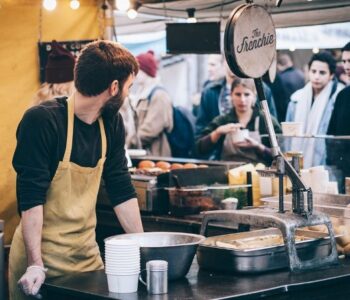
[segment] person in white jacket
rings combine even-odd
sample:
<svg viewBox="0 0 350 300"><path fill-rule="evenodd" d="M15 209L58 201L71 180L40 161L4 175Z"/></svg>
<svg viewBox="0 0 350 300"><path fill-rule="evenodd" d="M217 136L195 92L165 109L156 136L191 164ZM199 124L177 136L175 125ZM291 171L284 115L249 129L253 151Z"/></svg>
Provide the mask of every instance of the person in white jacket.
<svg viewBox="0 0 350 300"><path fill-rule="evenodd" d="M335 59L327 52L322 52L313 55L309 63L309 75L310 81L301 89L292 94L287 111L286 121L302 122L303 134L307 136L326 135L337 94L345 87L337 81L335 77L336 63ZM299 139L292 143L292 150L303 151L304 155L304 166L307 167L324 163L324 147L318 144L317 148L315 139Z"/></svg>

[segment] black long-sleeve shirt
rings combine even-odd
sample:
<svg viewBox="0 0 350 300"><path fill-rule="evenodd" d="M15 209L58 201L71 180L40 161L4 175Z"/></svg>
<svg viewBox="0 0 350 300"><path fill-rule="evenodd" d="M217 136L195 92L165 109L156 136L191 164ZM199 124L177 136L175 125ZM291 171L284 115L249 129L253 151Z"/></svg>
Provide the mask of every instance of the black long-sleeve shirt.
<svg viewBox="0 0 350 300"><path fill-rule="evenodd" d="M16 188L19 211L24 211L38 205L44 204L46 200L46 193L54 176L59 163L63 158L66 146L67 130L67 98L60 98L45 102L26 111L17 129L17 144L13 159L13 166L17 173L17 184ZM111 111L104 111L102 115L106 132L107 146L106 160L104 164L103 177L109 197L113 206L117 205L136 196L127 167L124 148L125 140L125 131L121 115ZM74 116L74 129L72 151L70 161L85 167L95 167L101 156L101 137L99 125L97 120L92 124L87 124Z"/></svg>

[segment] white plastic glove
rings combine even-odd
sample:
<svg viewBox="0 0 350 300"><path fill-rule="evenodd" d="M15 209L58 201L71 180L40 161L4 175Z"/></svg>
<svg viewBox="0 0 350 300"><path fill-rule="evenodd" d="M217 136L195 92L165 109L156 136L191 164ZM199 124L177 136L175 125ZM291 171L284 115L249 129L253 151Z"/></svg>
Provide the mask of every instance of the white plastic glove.
<svg viewBox="0 0 350 300"><path fill-rule="evenodd" d="M28 295L37 296L38 293L41 286L44 282L46 277L45 272L47 272L47 269L43 267L37 265L33 265L28 267L25 273L20 279L18 282L18 284L21 290L28 296Z"/></svg>

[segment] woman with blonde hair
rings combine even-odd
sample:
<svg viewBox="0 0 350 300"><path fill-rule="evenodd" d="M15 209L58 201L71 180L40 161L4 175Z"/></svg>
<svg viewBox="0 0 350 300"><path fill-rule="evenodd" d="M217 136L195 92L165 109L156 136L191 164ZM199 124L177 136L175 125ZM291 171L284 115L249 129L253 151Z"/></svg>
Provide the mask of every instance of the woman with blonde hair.
<svg viewBox="0 0 350 300"><path fill-rule="evenodd" d="M253 79L240 79L238 78L233 81L231 88L231 96L233 109L228 113L224 115L216 117L202 132L196 143L196 149L199 155L213 153L213 159L256 162L261 161L269 163L272 159L268 140L264 140L260 144L260 134L267 134L267 131L264 120L263 115L256 104L257 95ZM244 138L244 141L236 142L233 138L234 133L242 129L249 129L249 137ZM280 133L281 129L277 120L272 116L273 123L276 133Z"/></svg>
<svg viewBox="0 0 350 300"><path fill-rule="evenodd" d="M41 85L39 89L36 93L33 99L33 105L37 105L43 102L43 101L50 100L57 97L70 96L75 90L73 81L75 60L74 56L66 49L61 45L54 40L51 45L52 49L48 57L47 63L45 69L45 82Z"/></svg>

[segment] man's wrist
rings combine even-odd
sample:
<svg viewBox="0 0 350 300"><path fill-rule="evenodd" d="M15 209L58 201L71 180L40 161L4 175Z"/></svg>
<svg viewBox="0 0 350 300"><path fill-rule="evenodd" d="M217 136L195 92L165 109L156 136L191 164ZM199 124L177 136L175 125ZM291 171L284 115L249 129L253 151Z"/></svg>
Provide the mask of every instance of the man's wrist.
<svg viewBox="0 0 350 300"><path fill-rule="evenodd" d="M218 139L219 141L219 139L221 135L218 131L217 129L213 131L212 134L212 141L216 142Z"/></svg>
<svg viewBox="0 0 350 300"><path fill-rule="evenodd" d="M44 272L45 273L49 270L43 266L37 265L31 265L27 267L27 270L34 269L38 269Z"/></svg>
<svg viewBox="0 0 350 300"><path fill-rule="evenodd" d="M263 144L258 144L258 149L261 153L265 153L264 152L266 148Z"/></svg>
<svg viewBox="0 0 350 300"><path fill-rule="evenodd" d="M32 259L28 259L28 266L30 266L34 265L44 267L44 263L43 262L40 254L35 256L37 257L34 260L34 256Z"/></svg>

